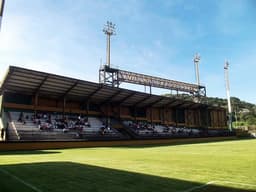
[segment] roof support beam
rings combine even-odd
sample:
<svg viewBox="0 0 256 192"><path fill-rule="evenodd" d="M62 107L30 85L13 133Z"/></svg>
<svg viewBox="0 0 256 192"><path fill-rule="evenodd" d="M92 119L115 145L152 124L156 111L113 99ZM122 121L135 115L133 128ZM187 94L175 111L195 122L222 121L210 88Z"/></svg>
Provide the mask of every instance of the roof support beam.
<svg viewBox="0 0 256 192"><path fill-rule="evenodd" d="M176 108L182 108L180 107L186 103L187 102L183 102L174 106Z"/></svg>
<svg viewBox="0 0 256 192"><path fill-rule="evenodd" d="M41 88L44 84L48 78L49 75L46 75L39 85L34 92L36 93L34 94L38 94Z"/></svg>
<svg viewBox="0 0 256 192"><path fill-rule="evenodd" d="M119 95L119 94L123 91L119 90L112 95L106 99L101 103L99 104L102 105L103 105L111 101L112 99L113 98Z"/></svg>
<svg viewBox="0 0 256 192"><path fill-rule="evenodd" d="M172 100L166 104L165 104L160 107L166 107L167 108L172 107L170 106L178 100L175 99L173 100Z"/></svg>
<svg viewBox="0 0 256 192"><path fill-rule="evenodd" d="M67 96L72 90L73 89L76 87L79 82L79 80L77 80L70 88L66 90L64 94L61 96L59 97L62 98L63 98Z"/></svg>
<svg viewBox="0 0 256 192"><path fill-rule="evenodd" d="M149 95L144 98L140 100L133 105L133 107L137 107L138 105L139 104L146 100L147 100L152 96L150 95Z"/></svg>
<svg viewBox="0 0 256 192"><path fill-rule="evenodd" d="M137 93L135 92L133 92L124 98L118 101L118 103L122 104L123 103L127 100L132 97Z"/></svg>
<svg viewBox="0 0 256 192"><path fill-rule="evenodd" d="M146 107L152 107L156 104L160 102L165 99L163 96L162 98L155 100L157 101L152 102L144 107L148 108Z"/></svg>
<svg viewBox="0 0 256 192"><path fill-rule="evenodd" d="M94 95L103 88L103 86L101 83L98 88L89 94L88 96L84 97L83 101L84 99L86 103L87 100L90 100L91 96L92 98L93 96Z"/></svg>

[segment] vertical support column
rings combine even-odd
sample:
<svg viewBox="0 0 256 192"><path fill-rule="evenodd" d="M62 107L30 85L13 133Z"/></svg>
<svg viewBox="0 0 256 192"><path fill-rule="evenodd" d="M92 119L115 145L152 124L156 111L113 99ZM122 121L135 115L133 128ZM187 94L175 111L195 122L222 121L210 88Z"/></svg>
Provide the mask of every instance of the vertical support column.
<svg viewBox="0 0 256 192"><path fill-rule="evenodd" d="M87 100L86 103L86 109L87 119L89 115L89 100Z"/></svg>
<svg viewBox="0 0 256 192"><path fill-rule="evenodd" d="M120 121L121 119L121 105L119 103L118 107L119 119Z"/></svg>
<svg viewBox="0 0 256 192"><path fill-rule="evenodd" d="M111 105L112 104L108 103L107 108L107 119L108 117L107 122L107 127L110 127L111 120L110 119L110 115Z"/></svg>
<svg viewBox="0 0 256 192"><path fill-rule="evenodd" d="M34 99L34 113L36 116L38 104L38 93L36 93Z"/></svg>
<svg viewBox="0 0 256 192"><path fill-rule="evenodd" d="M208 129L210 125L209 124L209 118L210 120L209 113L209 109L207 108L205 109L206 117L206 125L205 123L206 129Z"/></svg>
<svg viewBox="0 0 256 192"><path fill-rule="evenodd" d="M150 116L151 126L153 123L153 107L150 107Z"/></svg>
<svg viewBox="0 0 256 192"><path fill-rule="evenodd" d="M134 110L134 119L136 123L137 120L137 107L135 105Z"/></svg>
<svg viewBox="0 0 256 192"><path fill-rule="evenodd" d="M65 115L66 103L66 97L64 97L63 100L63 119Z"/></svg>
<svg viewBox="0 0 256 192"><path fill-rule="evenodd" d="M201 127L202 127L201 116L201 110L200 109L197 110L198 112L197 111L198 115L198 121L197 119L198 122L198 126Z"/></svg>
<svg viewBox="0 0 256 192"><path fill-rule="evenodd" d="M185 109L184 114L185 112L184 116L185 114L185 126L188 126L188 128L190 124L189 120L190 122L189 114L190 116L189 111L188 109Z"/></svg>
<svg viewBox="0 0 256 192"><path fill-rule="evenodd" d="M167 112L166 107L164 107L162 115L162 122L165 126L166 122L166 110Z"/></svg>
<svg viewBox="0 0 256 192"><path fill-rule="evenodd" d="M178 110L179 109L175 108L175 114L176 112L175 119L176 127L178 127Z"/></svg>
<svg viewBox="0 0 256 192"><path fill-rule="evenodd" d="M220 110L217 110L217 118L218 124L218 128L221 128L221 123Z"/></svg>

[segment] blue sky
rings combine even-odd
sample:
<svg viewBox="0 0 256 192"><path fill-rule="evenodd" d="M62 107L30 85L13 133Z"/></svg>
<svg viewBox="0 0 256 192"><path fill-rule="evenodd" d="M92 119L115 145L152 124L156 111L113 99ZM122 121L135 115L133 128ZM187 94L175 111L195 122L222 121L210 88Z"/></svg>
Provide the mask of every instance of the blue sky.
<svg viewBox="0 0 256 192"><path fill-rule="evenodd" d="M231 95L256 104L256 88L255 84L256 64L256 0L193 0L189 1L174 0L74 0L7 0L2 23L2 30L0 34L0 74L2 78L9 65L15 65L96 82L98 81L98 72L100 61L105 62L106 38L102 29L108 19L117 25L117 35L112 37L111 56L111 63L121 69L193 83L195 82L195 77L193 57L196 52L201 54L200 71L200 82L207 87L207 96L226 98L223 67L226 59L230 61L230 79ZM153 94L168 93L170 91L153 89ZM128 86L128 88L145 89L142 87L136 87Z"/></svg>

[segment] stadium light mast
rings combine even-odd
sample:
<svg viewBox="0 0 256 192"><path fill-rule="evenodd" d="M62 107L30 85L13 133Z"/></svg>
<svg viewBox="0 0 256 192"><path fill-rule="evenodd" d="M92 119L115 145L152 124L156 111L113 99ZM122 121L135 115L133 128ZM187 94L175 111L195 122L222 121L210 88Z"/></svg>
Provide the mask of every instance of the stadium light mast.
<svg viewBox="0 0 256 192"><path fill-rule="evenodd" d="M103 29L103 31L107 36L107 41L106 56L106 64L109 68L110 66L110 38L111 36L116 34L115 31L115 24L114 24L111 22L107 21L107 25L106 23Z"/></svg>
<svg viewBox="0 0 256 192"><path fill-rule="evenodd" d="M230 93L229 76L229 63L227 60L224 65L225 80L226 84L226 92L227 96L228 108L228 122L229 130L232 131L232 110L231 106Z"/></svg>
<svg viewBox="0 0 256 192"><path fill-rule="evenodd" d="M196 80L197 85L200 86L199 72L199 68L200 56L197 52L196 55L194 57L195 70Z"/></svg>
<svg viewBox="0 0 256 192"><path fill-rule="evenodd" d="M4 8L5 0L0 0L0 32L1 30L1 26L3 14Z"/></svg>

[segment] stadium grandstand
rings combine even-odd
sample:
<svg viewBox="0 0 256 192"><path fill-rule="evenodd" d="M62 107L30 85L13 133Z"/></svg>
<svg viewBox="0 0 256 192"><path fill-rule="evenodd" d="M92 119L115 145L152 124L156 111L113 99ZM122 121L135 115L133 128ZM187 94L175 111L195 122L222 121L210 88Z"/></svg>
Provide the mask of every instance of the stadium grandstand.
<svg viewBox="0 0 256 192"><path fill-rule="evenodd" d="M96 83L68 77L32 70L14 66L10 66L0 86L0 105L1 110L0 119L1 141L56 141L121 140L172 138L190 138L220 136L226 136L230 134L227 126L226 109L197 102L140 92L107 85L100 83Z"/></svg>

